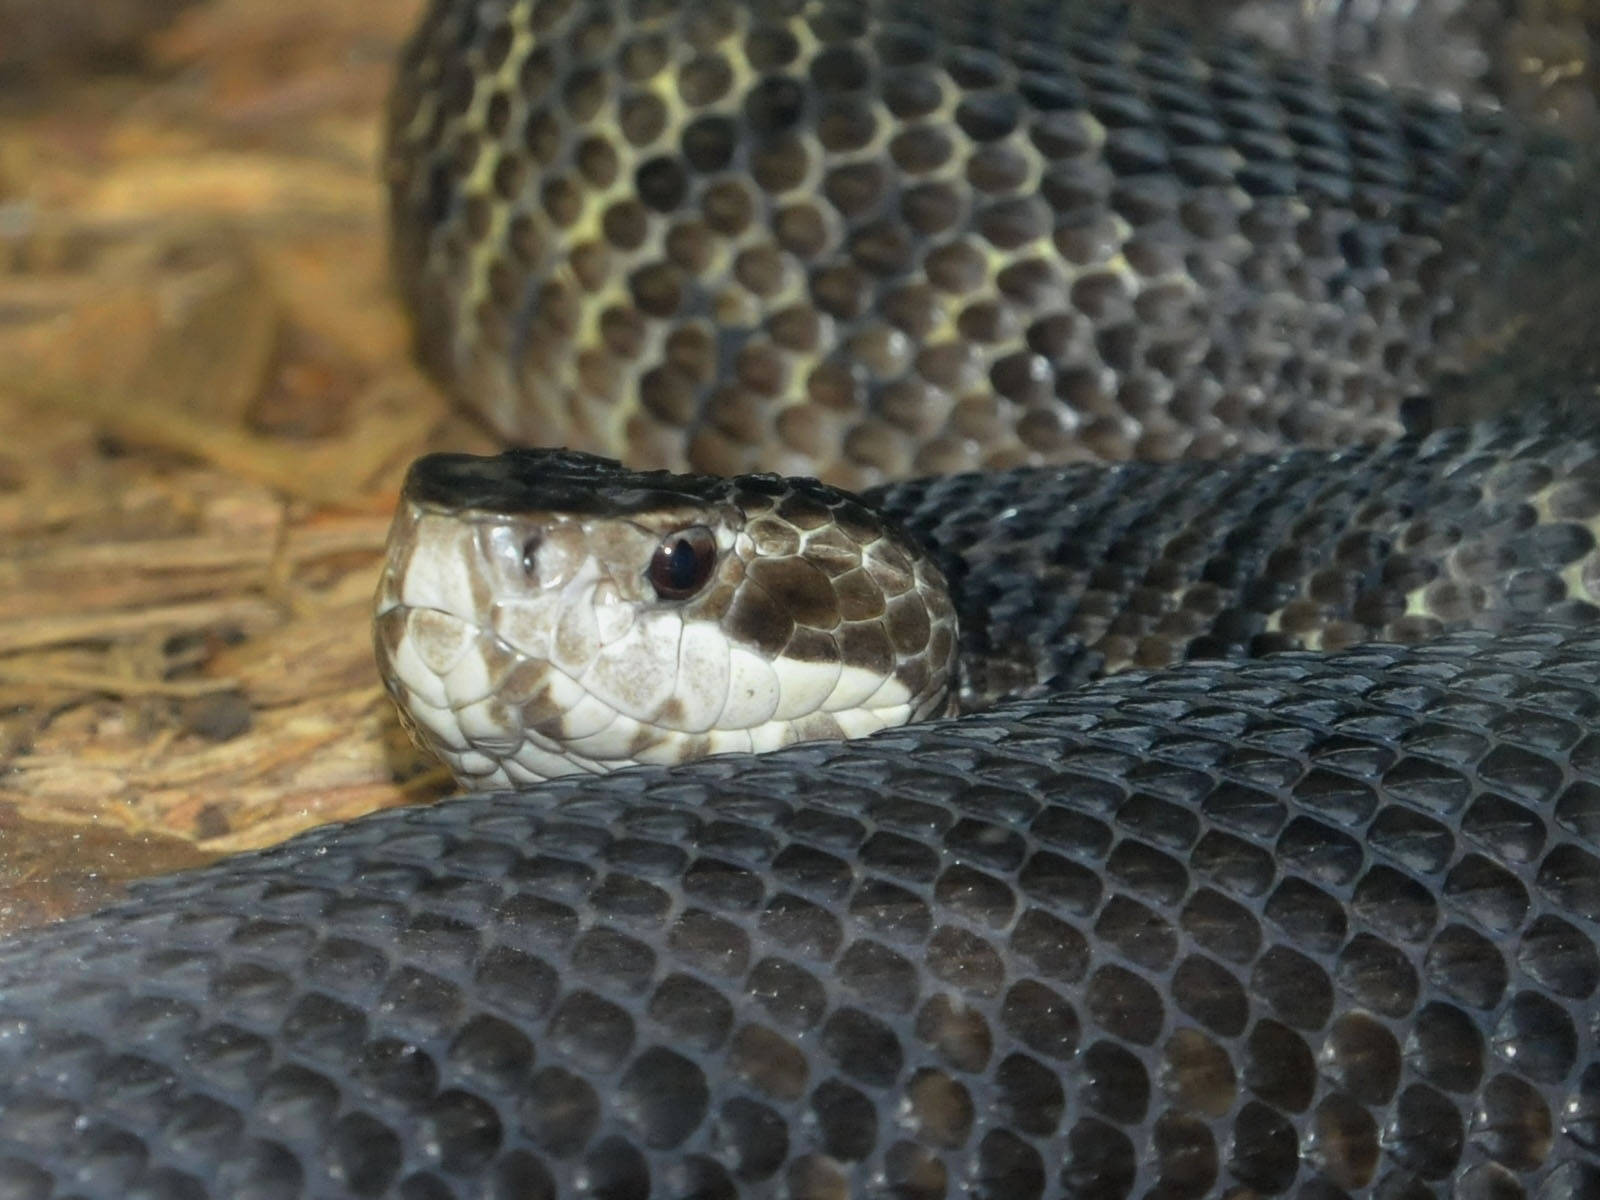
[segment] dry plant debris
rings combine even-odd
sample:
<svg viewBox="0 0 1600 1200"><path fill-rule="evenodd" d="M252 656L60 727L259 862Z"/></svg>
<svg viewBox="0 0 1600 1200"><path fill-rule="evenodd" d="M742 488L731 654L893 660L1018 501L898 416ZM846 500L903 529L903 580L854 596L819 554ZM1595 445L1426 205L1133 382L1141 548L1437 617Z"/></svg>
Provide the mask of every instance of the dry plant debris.
<svg viewBox="0 0 1600 1200"><path fill-rule="evenodd" d="M188 8L142 46L144 65L135 73L57 76L0 90L0 690L0 929L104 900L116 881L279 840L308 825L441 795L446 781L409 747L376 680L368 634L370 594L400 477L409 458L430 448L491 449L485 437L456 419L410 363L408 330L390 291L378 168L378 123L394 54L415 16L415 5L367 6L312 0L221 0Z"/></svg>

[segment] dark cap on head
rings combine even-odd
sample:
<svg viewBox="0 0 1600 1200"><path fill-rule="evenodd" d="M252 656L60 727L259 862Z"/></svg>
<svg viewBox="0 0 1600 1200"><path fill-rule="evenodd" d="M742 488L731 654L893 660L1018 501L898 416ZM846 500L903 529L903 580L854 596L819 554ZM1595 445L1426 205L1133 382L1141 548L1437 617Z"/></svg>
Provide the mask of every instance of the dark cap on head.
<svg viewBox="0 0 1600 1200"><path fill-rule="evenodd" d="M563 449L515 449L493 456L447 453L430 454L412 463L403 489L406 501L440 507L508 514L567 513L603 516L645 512L721 502L730 494L730 481L717 477L673 473L663 470L637 472L604 457Z"/></svg>

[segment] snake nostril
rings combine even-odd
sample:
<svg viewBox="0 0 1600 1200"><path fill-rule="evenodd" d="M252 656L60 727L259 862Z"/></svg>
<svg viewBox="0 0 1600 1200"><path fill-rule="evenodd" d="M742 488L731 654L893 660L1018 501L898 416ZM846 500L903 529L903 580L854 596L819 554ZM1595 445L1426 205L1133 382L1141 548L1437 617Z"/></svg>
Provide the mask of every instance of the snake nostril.
<svg viewBox="0 0 1600 1200"><path fill-rule="evenodd" d="M538 573L538 553L542 544L542 539L537 536L531 536L525 540L522 546L521 561L524 571L530 580L537 581Z"/></svg>

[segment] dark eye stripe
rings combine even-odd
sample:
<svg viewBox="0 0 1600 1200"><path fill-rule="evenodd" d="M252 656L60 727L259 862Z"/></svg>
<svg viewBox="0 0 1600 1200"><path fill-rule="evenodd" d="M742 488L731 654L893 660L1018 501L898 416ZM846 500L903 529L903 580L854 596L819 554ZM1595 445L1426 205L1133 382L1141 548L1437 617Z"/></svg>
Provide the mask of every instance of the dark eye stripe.
<svg viewBox="0 0 1600 1200"><path fill-rule="evenodd" d="M715 565L717 553L715 540L710 530L702 526L693 526L667 535L658 546L648 569L648 578L660 598L671 600L685 599L699 591L709 579Z"/></svg>

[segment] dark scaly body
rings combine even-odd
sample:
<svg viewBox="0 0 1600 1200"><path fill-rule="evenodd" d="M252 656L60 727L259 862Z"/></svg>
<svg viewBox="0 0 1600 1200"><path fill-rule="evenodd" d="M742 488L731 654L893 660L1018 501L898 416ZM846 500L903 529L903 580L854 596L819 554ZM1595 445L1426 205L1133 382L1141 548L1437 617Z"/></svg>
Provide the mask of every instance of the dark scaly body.
<svg viewBox="0 0 1600 1200"><path fill-rule="evenodd" d="M866 739L649 769L379 815L203 871L143 885L127 905L0 944L0 1194L12 1197L562 1196L1217 1196L1519 1196L1577 1200L1600 1189L1600 753L1600 633L1580 626L1513 628L1530 593L1557 617L1590 618L1600 441L1511 422L1385 449L1247 463L1200 478L1184 465L985 476L889 490L882 504L939 544L965 617L987 610L988 640L1038 637L1052 670L1076 676L1139 630L1094 633L1105 610L1160 627L1150 589L1209 579L1221 650L1289 644L1294 593L1322 594L1328 619L1299 626L1307 641L1436 634L1463 620L1489 627L1413 648L1369 648L1132 674ZM1023 609L1009 610L991 559L1043 582ZM1061 529L1102 509L1126 519L1094 520L1096 571ZM1475 605L1433 587L1463 567L1478 571ZM1352 629L1356 611L1404 623Z"/></svg>
<svg viewBox="0 0 1600 1200"><path fill-rule="evenodd" d="M1245 658L1287 649L1341 649L1362 641L1417 642L1464 623L1495 630L1537 617L1588 623L1600 612L1600 558L1595 551L1600 514L1600 448L1593 418L1534 416L1493 420L1381 446L1218 464L1131 465L962 475L892 485L866 498L930 547L952 585L960 627L964 707L970 710L1009 695L1072 687L1105 672L1168 666L1193 657Z"/></svg>
<svg viewBox="0 0 1600 1200"><path fill-rule="evenodd" d="M1567 155L1500 122L1272 61L1242 44L1177 33L1112 3L985 3L980 0L844 0L826 4L587 0L436 0L407 54L392 115L388 170L399 276L413 307L425 361L502 435L539 445L566 444L682 471L814 473L850 488L920 474L1086 459L1207 457L1395 436L1404 401L1492 350L1527 310L1502 271L1548 219L1545 204L1570 182Z"/></svg>

